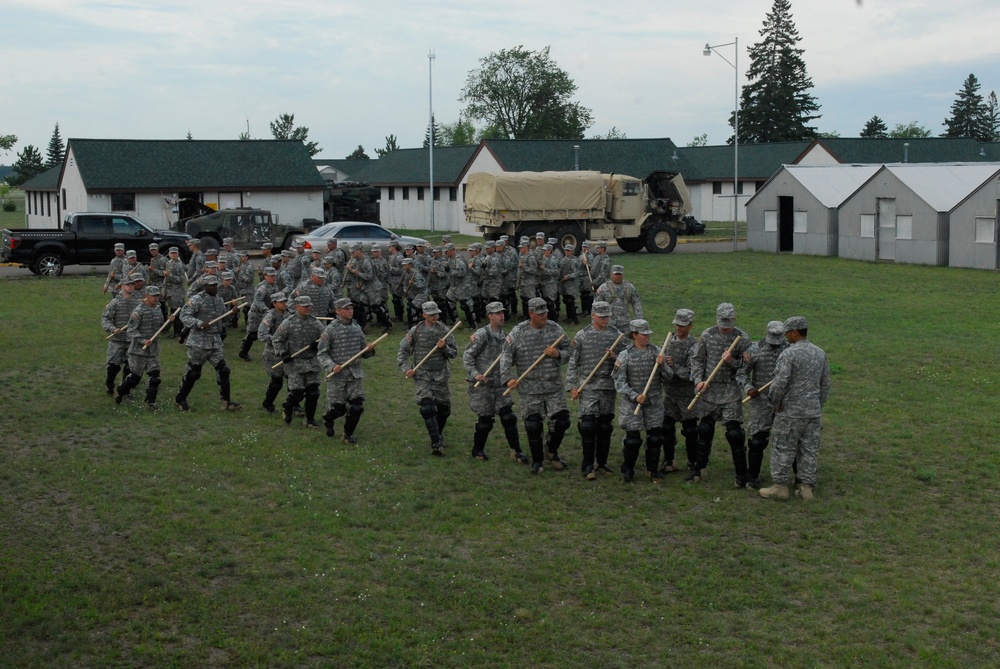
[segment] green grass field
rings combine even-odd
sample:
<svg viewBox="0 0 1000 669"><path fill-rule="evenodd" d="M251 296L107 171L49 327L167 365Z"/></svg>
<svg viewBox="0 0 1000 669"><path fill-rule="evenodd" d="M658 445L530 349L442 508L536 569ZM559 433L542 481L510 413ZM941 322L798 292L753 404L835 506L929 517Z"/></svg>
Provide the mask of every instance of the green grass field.
<svg viewBox="0 0 1000 669"><path fill-rule="evenodd" d="M225 343L241 413L218 412L214 377L208 369L189 399L195 411L184 415L169 404L185 365L182 346L165 342L160 413L113 403L104 393L101 276L2 280L0 291L0 665L6 667L962 667L994 667L1000 652L997 542L1000 472L996 435L1000 294L995 273L744 252L733 254L623 257L627 278L637 284L657 341L662 341L676 307L694 308L696 332L712 324L717 302L734 302L740 327L759 339L769 319L808 316L812 341L827 350L833 370L815 502L770 502L732 486L731 463L723 437L718 434L707 483L686 484L673 474L660 486L611 477L588 483L579 474L579 437L573 426L562 449L571 469L534 476L508 459L499 426L491 436L489 463L470 460L472 424L459 364L452 364L453 416L446 430L448 457L432 459L409 384L394 366L398 329L366 364L368 401L354 448L261 411L265 371L237 359L238 333ZM617 467L621 432L616 430L611 462Z"/></svg>
<svg viewBox="0 0 1000 669"><path fill-rule="evenodd" d="M12 189L4 199L15 202L16 210L12 212L5 211L0 206L0 229L24 228L25 224L25 196L23 191L16 189Z"/></svg>

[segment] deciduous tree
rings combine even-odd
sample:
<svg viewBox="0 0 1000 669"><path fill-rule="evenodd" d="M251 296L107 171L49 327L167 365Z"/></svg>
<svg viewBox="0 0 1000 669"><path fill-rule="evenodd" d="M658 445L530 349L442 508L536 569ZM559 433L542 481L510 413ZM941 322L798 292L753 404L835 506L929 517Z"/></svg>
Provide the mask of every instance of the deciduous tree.
<svg viewBox="0 0 1000 669"><path fill-rule="evenodd" d="M916 120L906 124L899 123L887 134L891 138L903 139L914 138L926 138L931 136L931 130L921 126Z"/></svg>
<svg viewBox="0 0 1000 669"><path fill-rule="evenodd" d="M270 123L270 127L272 134L275 139L289 139L302 141L311 157L322 151L317 142L307 141L309 129L307 127L294 125L294 114L281 114L276 120Z"/></svg>
<svg viewBox="0 0 1000 669"><path fill-rule="evenodd" d="M615 126L611 126L613 127L604 134L598 134L593 136L592 139L605 139L610 140L627 139L626 133Z"/></svg>
<svg viewBox="0 0 1000 669"><path fill-rule="evenodd" d="M7 178L7 182L11 185L17 187L44 171L46 167L41 154L34 146L29 144L18 154L18 159L12 166L13 171Z"/></svg>
<svg viewBox="0 0 1000 669"><path fill-rule="evenodd" d="M375 151L378 157L380 158L391 152L399 149L396 136L391 134L385 138L386 142L385 147L380 149L376 147Z"/></svg>

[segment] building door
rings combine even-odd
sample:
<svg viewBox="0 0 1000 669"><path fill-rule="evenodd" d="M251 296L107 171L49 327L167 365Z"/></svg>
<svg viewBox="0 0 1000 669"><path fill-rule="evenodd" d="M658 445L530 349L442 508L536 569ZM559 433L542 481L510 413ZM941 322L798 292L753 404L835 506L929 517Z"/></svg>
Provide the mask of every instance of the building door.
<svg viewBox="0 0 1000 669"><path fill-rule="evenodd" d="M219 209L231 209L238 208L243 206L242 200L243 192L219 192Z"/></svg>
<svg viewBox="0 0 1000 669"><path fill-rule="evenodd" d="M889 198L879 198L877 201L878 249L877 259L882 260L895 260L896 222L896 212L895 199Z"/></svg>
<svg viewBox="0 0 1000 669"><path fill-rule="evenodd" d="M794 249L794 198L790 196L778 196L778 252L792 252Z"/></svg>

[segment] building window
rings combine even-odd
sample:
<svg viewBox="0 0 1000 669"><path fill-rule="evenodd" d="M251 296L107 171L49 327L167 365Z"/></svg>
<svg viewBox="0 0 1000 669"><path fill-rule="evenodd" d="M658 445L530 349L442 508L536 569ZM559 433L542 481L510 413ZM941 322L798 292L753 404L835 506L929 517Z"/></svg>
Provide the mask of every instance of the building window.
<svg viewBox="0 0 1000 669"><path fill-rule="evenodd" d="M417 200L421 201L424 200L424 187L420 186L422 187L417 187Z"/></svg>
<svg viewBox="0 0 1000 669"><path fill-rule="evenodd" d="M111 193L111 211L135 211L135 193Z"/></svg>
<svg viewBox="0 0 1000 669"><path fill-rule="evenodd" d="M755 192L759 192L763 187L765 183L765 181L756 181L755 184Z"/></svg>
<svg viewBox="0 0 1000 669"><path fill-rule="evenodd" d="M388 187L388 200L395 200L395 187Z"/></svg>
<svg viewBox="0 0 1000 669"><path fill-rule="evenodd" d="M712 191L714 195L721 195L722 191L722 183L718 181L712 181Z"/></svg>
<svg viewBox="0 0 1000 669"><path fill-rule="evenodd" d="M912 240L912 229L913 219L912 215L901 215L896 217L896 239L901 240Z"/></svg>
<svg viewBox="0 0 1000 669"><path fill-rule="evenodd" d="M62 189L62 206L65 207L67 206L67 201L66 188Z"/></svg>
<svg viewBox="0 0 1000 669"><path fill-rule="evenodd" d="M807 221L807 211L795 211L793 214L793 233L805 234L808 230Z"/></svg>
<svg viewBox="0 0 1000 669"><path fill-rule="evenodd" d="M409 187L402 187L402 199L405 200L409 200Z"/></svg>
<svg viewBox="0 0 1000 669"><path fill-rule="evenodd" d="M742 182L737 182L737 194L743 194L744 192L744 183Z"/></svg>
<svg viewBox="0 0 1000 669"><path fill-rule="evenodd" d="M777 232L777 210L764 210L764 232Z"/></svg>
<svg viewBox="0 0 1000 669"><path fill-rule="evenodd" d="M986 243L990 244L994 243L995 237L995 223L993 218L977 217L975 220L975 243Z"/></svg>
<svg viewBox="0 0 1000 669"><path fill-rule="evenodd" d="M860 237L865 238L875 238L875 222L876 216L873 214L860 214Z"/></svg>
<svg viewBox="0 0 1000 669"><path fill-rule="evenodd" d="M457 200L457 188L453 187L449 187L449 200L453 202Z"/></svg>
<svg viewBox="0 0 1000 669"><path fill-rule="evenodd" d="M434 187L433 190L433 199L436 201L440 201L440 187Z"/></svg>
<svg viewBox="0 0 1000 669"><path fill-rule="evenodd" d="M46 202L46 207L47 211L46 216L51 217L51 193L47 192L45 196Z"/></svg>

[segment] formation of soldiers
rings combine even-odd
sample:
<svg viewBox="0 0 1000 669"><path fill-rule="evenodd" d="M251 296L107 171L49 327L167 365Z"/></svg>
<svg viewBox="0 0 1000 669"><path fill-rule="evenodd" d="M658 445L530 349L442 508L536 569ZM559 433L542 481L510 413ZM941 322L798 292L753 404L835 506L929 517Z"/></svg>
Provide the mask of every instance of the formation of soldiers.
<svg viewBox="0 0 1000 669"><path fill-rule="evenodd" d="M387 258L376 244L367 250L357 243L346 254L333 239L323 251L291 249L276 254L265 244L265 265L258 270L225 239L222 250L201 254L198 240L191 240L191 259L186 266L172 247L165 258L153 244L148 267L117 251L104 288L115 292L101 319L108 338L106 391L120 404L148 376L144 402L155 410L160 377L160 334L187 344L188 362L173 402L183 411L206 362L215 370L222 409L234 412L242 407L230 397L230 370L222 351L227 329L237 328L241 312L247 325L238 356L247 361L254 341L262 342L267 383L261 407L273 414L282 388L288 387L281 414L288 425L299 415L308 429L325 427L327 436L336 437L335 421L344 417L341 441L353 445L365 402L363 364L393 327L387 304L391 298L396 319L409 325L397 352L397 366L414 383L415 399L434 456L446 455L445 428L451 412L450 365L460 352L453 333L464 323L473 331L462 355L470 408L476 417L470 455L486 461L488 438L498 417L513 460L529 465L533 473L569 467L559 449L573 421L568 400L575 402L582 447L581 474L588 480L615 473L609 463L615 419L624 434L618 472L626 483L635 480L639 454L644 454L645 478L659 484L668 473L686 471L686 481L704 481L717 426L720 421L732 456L735 487L758 489L765 498L788 499L793 481L799 484L796 494L808 500L816 483L821 412L829 391L830 373L824 352L809 342L804 317L768 322L766 338L755 342L737 326L733 304L719 304L714 325L693 337L694 312L678 308L663 346L657 346L634 285L624 280L624 267L611 265L601 241L577 256L571 246L555 257L553 246L540 237L535 248L523 237L514 252L503 239L469 246L469 257L459 255L449 239L440 247L389 245ZM571 338L557 322L561 303L574 326L582 312L592 320ZM760 473L764 451L772 439L771 487L761 488ZM387 330L377 341L367 342L366 333L373 318ZM677 429L684 441L686 468L676 461ZM507 314L515 314L520 301L523 320L507 331ZM321 424L317 419L323 380L328 393ZM522 451L518 417L523 423L529 453ZM514 413L514 390L521 410Z"/></svg>

